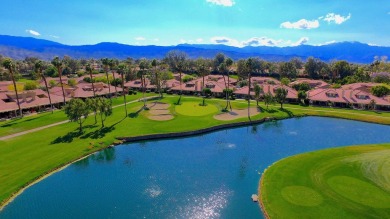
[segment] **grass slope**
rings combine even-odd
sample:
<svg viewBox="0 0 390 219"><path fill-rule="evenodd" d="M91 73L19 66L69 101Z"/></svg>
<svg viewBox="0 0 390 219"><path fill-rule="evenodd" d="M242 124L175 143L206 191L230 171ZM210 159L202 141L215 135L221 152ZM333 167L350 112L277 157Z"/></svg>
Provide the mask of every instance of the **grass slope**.
<svg viewBox="0 0 390 219"><path fill-rule="evenodd" d="M208 99L206 103L218 109L217 112L202 116L197 116L197 112L187 115L183 115L174 111L178 96L166 96L162 101L170 104L170 111L174 114L174 119L164 122L147 119L148 112L141 110L143 103L139 102L128 105L129 114L124 117L124 105L113 109L113 115L107 118L104 129L100 127L100 120L96 125L92 115L84 122L84 133L78 133L78 123L67 123L0 142L0 202L3 203L18 191L41 176L77 159L106 147L117 141L117 137L127 137L152 134L195 130L223 124L248 120L247 117L228 122L215 120L213 116L221 112L225 105L225 101L220 99ZM294 116L314 115L329 116L390 124L390 113L377 114L372 112L304 107L286 104L284 110L280 110L278 106L273 106L252 118L253 120L271 117L279 119L288 118ZM16 128L27 129L53 123L54 119L49 116L42 118L38 115L37 117L27 117L17 121L10 127L2 127L1 130L4 134L3 128L8 129ZM203 99L195 97L182 97L182 105L200 103ZM233 108L242 109L247 106L246 101L232 101ZM57 116L64 112L59 111Z"/></svg>
<svg viewBox="0 0 390 219"><path fill-rule="evenodd" d="M328 149L293 156L277 162L267 169L263 176L259 190L261 200L267 213L270 218L390 218L390 164L388 160L390 156L390 143L386 144L357 146Z"/></svg>

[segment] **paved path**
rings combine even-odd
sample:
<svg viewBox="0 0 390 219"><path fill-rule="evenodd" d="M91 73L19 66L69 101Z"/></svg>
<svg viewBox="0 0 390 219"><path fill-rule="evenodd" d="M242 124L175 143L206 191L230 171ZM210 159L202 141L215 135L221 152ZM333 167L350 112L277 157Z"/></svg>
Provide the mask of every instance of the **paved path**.
<svg viewBox="0 0 390 219"><path fill-rule="evenodd" d="M39 131L45 129L63 124L70 122L70 120L66 120L64 121L63 121L40 127L24 131L9 135L1 137L0 136L0 141L11 139L15 137L20 136L31 133ZM141 99L128 102L127 103L127 104L136 103L134 102L139 102L144 99L141 98ZM118 108L116 107L124 106L124 104L120 104L120 105L113 106L113 108ZM151 99L156 97L158 96L152 96L150 97L145 98L147 99ZM91 114L93 114L92 112Z"/></svg>

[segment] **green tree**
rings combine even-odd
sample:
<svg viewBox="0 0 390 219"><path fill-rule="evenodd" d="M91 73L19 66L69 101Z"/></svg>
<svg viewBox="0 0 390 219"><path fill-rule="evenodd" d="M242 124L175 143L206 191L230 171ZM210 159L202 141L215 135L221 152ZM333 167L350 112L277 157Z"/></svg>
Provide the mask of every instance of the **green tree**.
<svg viewBox="0 0 390 219"><path fill-rule="evenodd" d="M65 111L65 113L69 119L70 120L79 124L79 132L82 133L82 125L83 123L86 119L87 118L90 111L88 106L85 102L80 99L76 98L72 99L66 104L64 109Z"/></svg>
<svg viewBox="0 0 390 219"><path fill-rule="evenodd" d="M288 92L288 90L284 88L280 87L281 88L277 88L275 92L275 98L276 102L277 102L281 105L281 109L283 109L283 104L286 100Z"/></svg>
<svg viewBox="0 0 390 219"><path fill-rule="evenodd" d="M97 124L97 114L99 107L98 109L100 102L99 103L98 98L95 97L93 98L89 98L85 100L85 102L87 106L90 111L94 112L94 124Z"/></svg>
<svg viewBox="0 0 390 219"><path fill-rule="evenodd" d="M205 106L205 97L206 99L205 90L205 76L209 73L208 69L207 60L206 60L202 58L198 58L196 61L196 68L197 72L202 78L202 94L203 98L202 105Z"/></svg>
<svg viewBox="0 0 390 219"><path fill-rule="evenodd" d="M305 91L301 90L300 90L297 95L298 99L300 103L305 104L306 98L307 100L307 93Z"/></svg>
<svg viewBox="0 0 390 219"><path fill-rule="evenodd" d="M295 63L289 62L282 62L279 66L279 72L282 78L283 77L292 78L296 78L297 74L297 70L294 64Z"/></svg>
<svg viewBox="0 0 390 219"><path fill-rule="evenodd" d="M112 105L111 101L110 101L105 98L97 98L98 106L99 113L101 118L102 127L104 127L104 122L108 116L112 115Z"/></svg>
<svg viewBox="0 0 390 219"><path fill-rule="evenodd" d="M282 78L281 80L281 84L285 86L289 86L288 85L290 82L291 81L287 78Z"/></svg>
<svg viewBox="0 0 390 219"><path fill-rule="evenodd" d="M113 82L114 81L116 80L115 75L115 71L113 71L113 70L117 64L117 60L111 59L110 59L108 63L109 66L111 70L113 78ZM114 86L115 90L115 96L116 96L118 92L117 91L117 87L116 85ZM108 85L109 87L111 83L106 82L108 83Z"/></svg>
<svg viewBox="0 0 390 219"><path fill-rule="evenodd" d="M338 61L334 63L333 63L332 67L332 71L333 71L335 76L338 77L340 77L342 79L353 74L350 64L346 61Z"/></svg>
<svg viewBox="0 0 390 219"><path fill-rule="evenodd" d="M34 90L38 88L38 84L34 81L27 81L24 85L24 90Z"/></svg>
<svg viewBox="0 0 390 219"><path fill-rule="evenodd" d="M7 58L3 60L2 64L9 72L9 74L13 83L14 88L16 97L16 101L18 106L19 115L22 117L23 116L21 107L20 105L18 92L14 75L14 69L15 67L14 62L9 58Z"/></svg>
<svg viewBox="0 0 390 219"><path fill-rule="evenodd" d="M254 87L255 97L257 106L259 106L259 102L261 95L261 94L263 91L262 87L257 84L255 84Z"/></svg>
<svg viewBox="0 0 390 219"><path fill-rule="evenodd" d="M57 56L51 61L51 62L53 66L55 66L57 69L60 80L60 84L62 89L63 98L63 102L64 106L66 104L65 93L65 92L62 80L62 72L64 64L62 60Z"/></svg>
<svg viewBox="0 0 390 219"><path fill-rule="evenodd" d="M264 102L267 108L267 110L269 105L274 103L274 98L271 93L265 93L263 99L264 97Z"/></svg>
<svg viewBox="0 0 390 219"><path fill-rule="evenodd" d="M51 99L51 97L47 81L44 73L43 72L43 68L44 64L41 60L37 60L35 63L35 69L38 74L38 77L43 79L45 85L46 91L47 92L50 105L50 108L53 114L53 107Z"/></svg>

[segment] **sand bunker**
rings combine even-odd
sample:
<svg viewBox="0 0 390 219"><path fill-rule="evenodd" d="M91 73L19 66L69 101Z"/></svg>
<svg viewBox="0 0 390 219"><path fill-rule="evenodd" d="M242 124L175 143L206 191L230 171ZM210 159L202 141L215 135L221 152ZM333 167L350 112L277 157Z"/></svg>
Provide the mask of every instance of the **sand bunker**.
<svg viewBox="0 0 390 219"><path fill-rule="evenodd" d="M152 120L161 121L165 121L170 120L174 118L173 116L168 109L170 105L165 103L157 102L152 103L146 104L149 109L148 114L149 112L149 114L148 118Z"/></svg>
<svg viewBox="0 0 390 219"><path fill-rule="evenodd" d="M245 109L240 110L234 109L233 110L225 113L219 114L214 116L215 119L220 120L226 121L233 120L240 118L247 117L248 115L248 111L249 110ZM249 111L250 111L250 116L252 116L256 115L260 113L259 109L255 107L251 107Z"/></svg>

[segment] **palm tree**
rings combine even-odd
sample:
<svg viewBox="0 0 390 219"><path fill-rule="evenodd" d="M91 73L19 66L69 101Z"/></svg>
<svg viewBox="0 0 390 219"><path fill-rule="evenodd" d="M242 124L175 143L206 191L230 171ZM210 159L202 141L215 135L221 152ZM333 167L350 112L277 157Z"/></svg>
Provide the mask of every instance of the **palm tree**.
<svg viewBox="0 0 390 219"><path fill-rule="evenodd" d="M142 59L139 63L140 72L141 84L143 95L144 104L144 108L146 108L146 100L145 96L146 86L144 77L145 73L149 68L149 64L148 60L144 59Z"/></svg>
<svg viewBox="0 0 390 219"><path fill-rule="evenodd" d="M233 64L233 60L231 58L227 58L225 61L227 69L227 88L229 91L230 87L229 89L230 81L230 70L232 69L230 69ZM232 107L231 105L230 98L228 98L228 105L230 106L230 110L232 111Z"/></svg>
<svg viewBox="0 0 390 219"><path fill-rule="evenodd" d="M65 93L63 84L62 79L62 74L63 62L57 55L51 62L57 69L59 75L61 88L62 88L63 99L63 103L64 105L66 104Z"/></svg>
<svg viewBox="0 0 390 219"><path fill-rule="evenodd" d="M257 106L259 106L259 102L260 96L263 91L262 87L261 87L257 84L255 84L254 87L255 97Z"/></svg>
<svg viewBox="0 0 390 219"><path fill-rule="evenodd" d="M54 112L53 109L52 100L51 102L51 97L47 82L46 78L43 72L42 73L43 68L43 64L44 65L42 61L41 60L37 60L35 63L35 68L40 77L42 78L45 84L45 87L48 95L50 106L52 113Z"/></svg>
<svg viewBox="0 0 390 219"><path fill-rule="evenodd" d="M125 116L126 118L128 114L127 110L127 106L126 95L124 84L124 75L127 70L127 66L124 64L122 63L118 65L118 72L121 76L122 82L121 81L122 89L122 93L124 100Z"/></svg>
<svg viewBox="0 0 390 219"><path fill-rule="evenodd" d="M173 51L168 52L165 59L171 68L179 73L180 92L180 96L178 100L177 105L179 105L181 100L182 94L182 74L184 69L185 69L187 62L187 54L181 51L177 50L173 50Z"/></svg>
<svg viewBox="0 0 390 219"><path fill-rule="evenodd" d="M113 71L113 70L116 65L116 60L112 59L110 59L108 64L109 64L112 74L113 78L113 82L116 83L115 76L115 71ZM117 94L117 88L116 84L114 84L115 92L115 97ZM109 85L110 87L110 84Z"/></svg>
<svg viewBox="0 0 390 219"><path fill-rule="evenodd" d="M248 72L248 98L247 96L248 100L248 118L251 122L250 113L250 100L251 96L250 98L251 82L251 73L253 70L253 62L252 58L248 58L245 64L247 72Z"/></svg>
<svg viewBox="0 0 390 219"><path fill-rule="evenodd" d="M93 94L94 97L96 97L95 89L94 84L93 73L92 75L93 70L93 66L92 66L88 63L86 66L86 70L89 74L91 79Z"/></svg>
<svg viewBox="0 0 390 219"><path fill-rule="evenodd" d="M153 59L151 63L151 64L154 69L155 79L156 91L159 93L160 97L161 98L162 98L162 94L160 85L159 74L157 70L158 64L159 64L157 60L155 59Z"/></svg>
<svg viewBox="0 0 390 219"><path fill-rule="evenodd" d="M196 60L196 69L199 75L200 74L202 77L202 91L203 101L202 105L205 106L205 96L206 98L205 89L205 76L206 76L208 72L207 65L207 61L205 59L201 58L200 58Z"/></svg>
<svg viewBox="0 0 390 219"><path fill-rule="evenodd" d="M11 79L13 83L16 96L16 101L18 106L18 110L21 117L23 116L19 100L19 97L17 89L16 82L14 76L14 71L15 66L12 60L8 58L7 57L4 61L3 59L3 65L9 72Z"/></svg>
<svg viewBox="0 0 390 219"><path fill-rule="evenodd" d="M104 58L102 59L101 60L101 61L103 65L106 76L107 83L108 85L109 93L108 97L109 96L111 102L111 96L110 83L108 74L109 70L109 68L110 64L109 66L110 60L108 58Z"/></svg>

